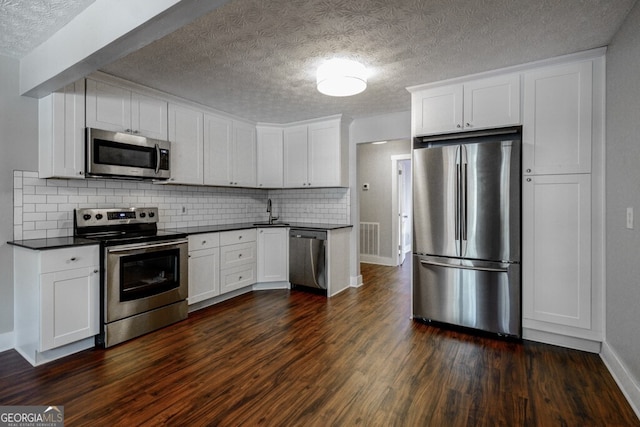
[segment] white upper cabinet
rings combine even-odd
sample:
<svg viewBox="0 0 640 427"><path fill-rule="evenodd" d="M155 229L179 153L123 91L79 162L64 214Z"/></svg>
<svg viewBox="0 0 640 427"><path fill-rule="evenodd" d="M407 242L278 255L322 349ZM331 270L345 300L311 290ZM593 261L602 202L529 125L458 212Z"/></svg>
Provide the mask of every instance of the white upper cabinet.
<svg viewBox="0 0 640 427"><path fill-rule="evenodd" d="M281 188L283 185L283 160L284 156L283 149L283 129L279 127L259 126L256 128L257 134L257 188Z"/></svg>
<svg viewBox="0 0 640 427"><path fill-rule="evenodd" d="M125 88L99 81L87 79L86 88L86 125L89 127L119 132L125 132L163 140L167 140L167 113L168 109L166 101L137 93Z"/></svg>
<svg viewBox="0 0 640 427"><path fill-rule="evenodd" d="M39 178L84 178L85 166L85 83L84 79L67 86L39 100Z"/></svg>
<svg viewBox="0 0 640 427"><path fill-rule="evenodd" d="M283 174L284 182L284 187L305 187L310 185L308 177L308 129L307 125L301 125L284 129L283 135L284 149L284 170Z"/></svg>
<svg viewBox="0 0 640 427"><path fill-rule="evenodd" d="M464 83L412 91L412 126L414 135L425 135L497 127L520 124L520 74L514 74L477 80Z"/></svg>
<svg viewBox="0 0 640 427"><path fill-rule="evenodd" d="M289 127L284 129L284 187L294 188L307 187L335 187L346 186L346 181L348 177L346 164L347 160L346 145L342 145L341 120L338 118Z"/></svg>
<svg viewBox="0 0 640 427"><path fill-rule="evenodd" d="M244 187L256 187L256 131L255 126L234 120L233 123L233 154L232 163L233 167L232 171L233 185Z"/></svg>
<svg viewBox="0 0 640 427"><path fill-rule="evenodd" d="M256 135L254 126L220 116L205 114L204 122L205 184L209 185L251 187L256 187Z"/></svg>
<svg viewBox="0 0 640 427"><path fill-rule="evenodd" d="M308 176L310 185L315 187L344 186L342 170L343 165L341 160L342 152L340 133L340 120L332 120L330 121L310 124L308 130Z"/></svg>
<svg viewBox="0 0 640 427"><path fill-rule="evenodd" d="M526 174L556 174L589 173L591 169L592 123L592 72L593 65L592 60L576 63L546 68L529 72L524 74L523 155L523 169Z"/></svg>
<svg viewBox="0 0 640 427"><path fill-rule="evenodd" d="M189 108L173 104L169 104L169 139L172 143L171 152L171 175L170 182L184 184L203 184L204 176L203 145L203 113Z"/></svg>

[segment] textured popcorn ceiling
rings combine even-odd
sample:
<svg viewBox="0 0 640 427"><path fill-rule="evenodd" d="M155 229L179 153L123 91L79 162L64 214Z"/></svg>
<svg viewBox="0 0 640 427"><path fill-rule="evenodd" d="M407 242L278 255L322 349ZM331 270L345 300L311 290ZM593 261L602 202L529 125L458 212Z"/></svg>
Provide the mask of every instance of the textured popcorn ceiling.
<svg viewBox="0 0 640 427"><path fill-rule="evenodd" d="M410 97L405 87L522 63L607 45L637 0L234 0L215 11L123 58L102 68L106 72L256 121L283 123L340 113L355 118L410 109ZM319 94L315 88L315 70L322 61L335 55L360 60L370 69L369 88L363 93L349 98L332 98ZM17 4L65 4L84 5L88 2L25 2L0 0L2 6Z"/></svg>
<svg viewBox="0 0 640 427"><path fill-rule="evenodd" d="M0 54L11 57L20 58L32 50L68 23L78 14L96 0L0 0Z"/></svg>

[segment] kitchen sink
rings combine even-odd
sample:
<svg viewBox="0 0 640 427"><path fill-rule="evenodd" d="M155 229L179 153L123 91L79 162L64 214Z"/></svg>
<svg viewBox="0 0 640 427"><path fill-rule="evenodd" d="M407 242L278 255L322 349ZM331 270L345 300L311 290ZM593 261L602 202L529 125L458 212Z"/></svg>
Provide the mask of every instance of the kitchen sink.
<svg viewBox="0 0 640 427"><path fill-rule="evenodd" d="M270 223L267 221L263 222L261 222L253 223L254 226L258 226L262 227L269 226L288 226L291 224L284 222L278 221L274 221Z"/></svg>

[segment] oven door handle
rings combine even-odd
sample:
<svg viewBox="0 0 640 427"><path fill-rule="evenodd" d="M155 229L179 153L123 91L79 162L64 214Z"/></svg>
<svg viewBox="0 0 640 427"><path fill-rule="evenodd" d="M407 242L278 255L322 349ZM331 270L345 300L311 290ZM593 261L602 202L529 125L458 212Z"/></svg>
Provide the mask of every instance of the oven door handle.
<svg viewBox="0 0 640 427"><path fill-rule="evenodd" d="M129 252L135 250L145 250L152 249L161 248L179 245L179 244L188 243L188 239L183 239L179 240L174 240L166 242L154 244L147 243L145 244L135 244L120 246L110 248L106 248L109 253L117 254L115 253Z"/></svg>

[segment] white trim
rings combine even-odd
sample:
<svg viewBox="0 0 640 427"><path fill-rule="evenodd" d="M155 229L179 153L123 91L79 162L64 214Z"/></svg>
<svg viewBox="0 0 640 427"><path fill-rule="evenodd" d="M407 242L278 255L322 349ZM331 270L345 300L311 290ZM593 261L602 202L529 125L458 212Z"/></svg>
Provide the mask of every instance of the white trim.
<svg viewBox="0 0 640 427"><path fill-rule="evenodd" d="M554 345L562 347L584 351L597 354L601 352L601 342L597 340L592 340L584 338L580 338L573 336L564 335L532 329L525 327L523 329L523 339Z"/></svg>
<svg viewBox="0 0 640 427"><path fill-rule="evenodd" d="M13 331L9 332L8 332L0 334L0 352L1 352L12 349L15 347L15 335Z"/></svg>
<svg viewBox="0 0 640 427"><path fill-rule="evenodd" d="M387 266L397 266L397 259L394 257L385 257L368 255L364 255L360 254L360 262L363 263L375 264Z"/></svg>
<svg viewBox="0 0 640 427"><path fill-rule="evenodd" d="M357 287L361 287L363 284L363 280L362 275L357 275L359 276L352 276L350 279L350 287L357 288Z"/></svg>
<svg viewBox="0 0 640 427"><path fill-rule="evenodd" d="M614 349L610 347L608 343L604 342L602 347L601 358L629 403L638 418L640 418L640 386L636 380L618 356Z"/></svg>
<svg viewBox="0 0 640 427"><path fill-rule="evenodd" d="M577 62L583 60L589 60L604 56L606 54L607 46L593 49L541 60L488 71L449 79L407 87L406 90L412 93L418 91L447 85L463 83L469 81L487 78L510 73L517 73L527 71L536 68L562 64L570 62Z"/></svg>
<svg viewBox="0 0 640 427"><path fill-rule="evenodd" d="M270 290L274 290L291 289L291 284L287 281L276 281L274 282L259 282L252 285L252 291Z"/></svg>
<svg viewBox="0 0 640 427"><path fill-rule="evenodd" d="M399 258L399 250L398 248L400 244L399 227L399 210L398 177L398 163L401 161L412 160L411 152L406 154L391 155L390 158L392 164L391 179L391 203L392 209L391 209L392 249L392 259L396 259L393 265L397 266L400 265ZM409 189L407 190L410 192L413 190Z"/></svg>

